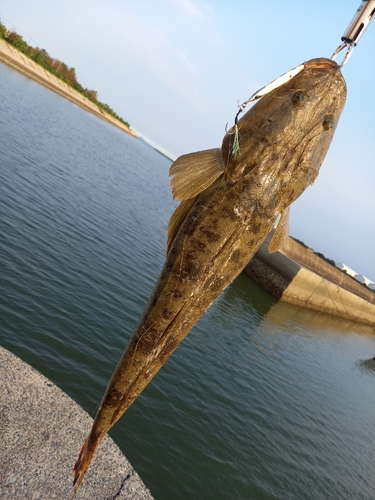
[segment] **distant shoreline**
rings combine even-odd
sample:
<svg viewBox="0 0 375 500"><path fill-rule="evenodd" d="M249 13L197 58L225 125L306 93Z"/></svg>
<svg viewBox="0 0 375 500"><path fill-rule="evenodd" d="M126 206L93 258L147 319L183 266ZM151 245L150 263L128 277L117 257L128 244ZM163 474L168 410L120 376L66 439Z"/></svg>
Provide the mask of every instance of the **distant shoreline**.
<svg viewBox="0 0 375 500"><path fill-rule="evenodd" d="M84 109L89 112L104 120L136 138L138 137L134 131L101 109L94 103L75 90L67 84L40 66L6 42L0 39L0 62L5 64L46 87Z"/></svg>

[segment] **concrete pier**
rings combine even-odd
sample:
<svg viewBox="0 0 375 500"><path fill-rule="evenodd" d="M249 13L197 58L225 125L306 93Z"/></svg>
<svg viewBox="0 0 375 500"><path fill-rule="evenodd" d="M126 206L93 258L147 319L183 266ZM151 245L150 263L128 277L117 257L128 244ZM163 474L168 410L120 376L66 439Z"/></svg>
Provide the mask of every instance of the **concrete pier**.
<svg viewBox="0 0 375 500"><path fill-rule="evenodd" d="M290 238L280 251L270 254L267 249L272 233L271 233L253 258L245 268L245 272L254 280L278 300L320 311L363 324L375 326L375 293L365 287L315 254L312 250L307 248Z"/></svg>
<svg viewBox="0 0 375 500"><path fill-rule="evenodd" d="M93 420L73 400L37 371L8 351L0 347L0 498L15 500L69 500L72 494L72 468ZM151 494L120 450L110 437L106 436L99 447L88 472L76 495L76 499L97 500L121 499L125 500L153 500Z"/></svg>

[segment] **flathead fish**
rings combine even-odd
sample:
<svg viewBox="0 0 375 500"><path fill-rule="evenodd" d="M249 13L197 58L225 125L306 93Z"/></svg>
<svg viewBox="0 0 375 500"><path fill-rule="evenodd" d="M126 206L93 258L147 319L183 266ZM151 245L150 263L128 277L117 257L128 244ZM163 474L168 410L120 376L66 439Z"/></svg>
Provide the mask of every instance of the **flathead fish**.
<svg viewBox="0 0 375 500"><path fill-rule="evenodd" d="M84 444L74 468L74 496L88 468L96 448L107 432L125 412L151 380L199 319L219 295L245 267L280 217L274 236L270 244L270 251L275 251L281 246L288 231L288 212L290 206L316 178L331 141L346 99L346 85L338 65L330 59L318 58L306 62L299 73L265 95L225 135L221 148L182 155L172 165L170 171L173 197L181 202L169 220L166 262L143 314L109 383L89 435Z"/></svg>

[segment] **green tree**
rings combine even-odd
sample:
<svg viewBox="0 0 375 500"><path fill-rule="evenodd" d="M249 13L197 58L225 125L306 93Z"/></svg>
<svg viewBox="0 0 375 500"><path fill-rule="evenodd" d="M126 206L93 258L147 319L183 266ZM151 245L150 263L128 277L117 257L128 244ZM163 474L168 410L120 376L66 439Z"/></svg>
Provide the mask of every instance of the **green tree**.
<svg viewBox="0 0 375 500"><path fill-rule="evenodd" d="M89 89L84 89L84 95L89 99L94 102L96 102L98 97L98 95L97 91Z"/></svg>
<svg viewBox="0 0 375 500"><path fill-rule="evenodd" d="M28 57L85 96L87 97L98 106L128 127L130 128L130 124L116 114L110 106L99 101L97 91L85 88L78 82L75 70L73 67L69 67L63 62L57 59L52 58L45 49L29 46L17 32L13 30L7 31L5 26L0 23L0 38L2 38L19 50L25 53Z"/></svg>
<svg viewBox="0 0 375 500"><path fill-rule="evenodd" d="M0 38L5 38L5 37L7 31L6 27L1 23L0 24Z"/></svg>
<svg viewBox="0 0 375 500"><path fill-rule="evenodd" d="M7 31L5 36L5 40L19 50L23 52L25 52L28 46L26 42L23 40L22 36L18 34L13 30L11 31Z"/></svg>
<svg viewBox="0 0 375 500"><path fill-rule="evenodd" d="M49 58L47 51L44 49L39 49L38 46L35 50L35 52L32 58L36 63L44 67L46 67L46 63L48 56Z"/></svg>

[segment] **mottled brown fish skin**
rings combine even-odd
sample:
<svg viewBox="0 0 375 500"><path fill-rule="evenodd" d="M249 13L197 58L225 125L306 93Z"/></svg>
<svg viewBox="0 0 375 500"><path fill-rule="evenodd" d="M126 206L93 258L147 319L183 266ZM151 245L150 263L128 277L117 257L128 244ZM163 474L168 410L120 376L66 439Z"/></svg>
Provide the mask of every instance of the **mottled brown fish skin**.
<svg viewBox="0 0 375 500"><path fill-rule="evenodd" d="M315 59L305 63L304 69L289 81L263 97L238 121L239 141L239 153L233 155L234 128L224 136L221 152L224 168L223 173L207 188L188 202L176 235L172 239L165 263L156 286L134 333L108 385L89 436L86 441L74 469L75 493L84 476L96 447L107 432L133 402L212 303L243 269L258 249L274 225L279 215L314 181L331 142L335 128L344 105L346 96L346 85L337 64L327 59Z"/></svg>

